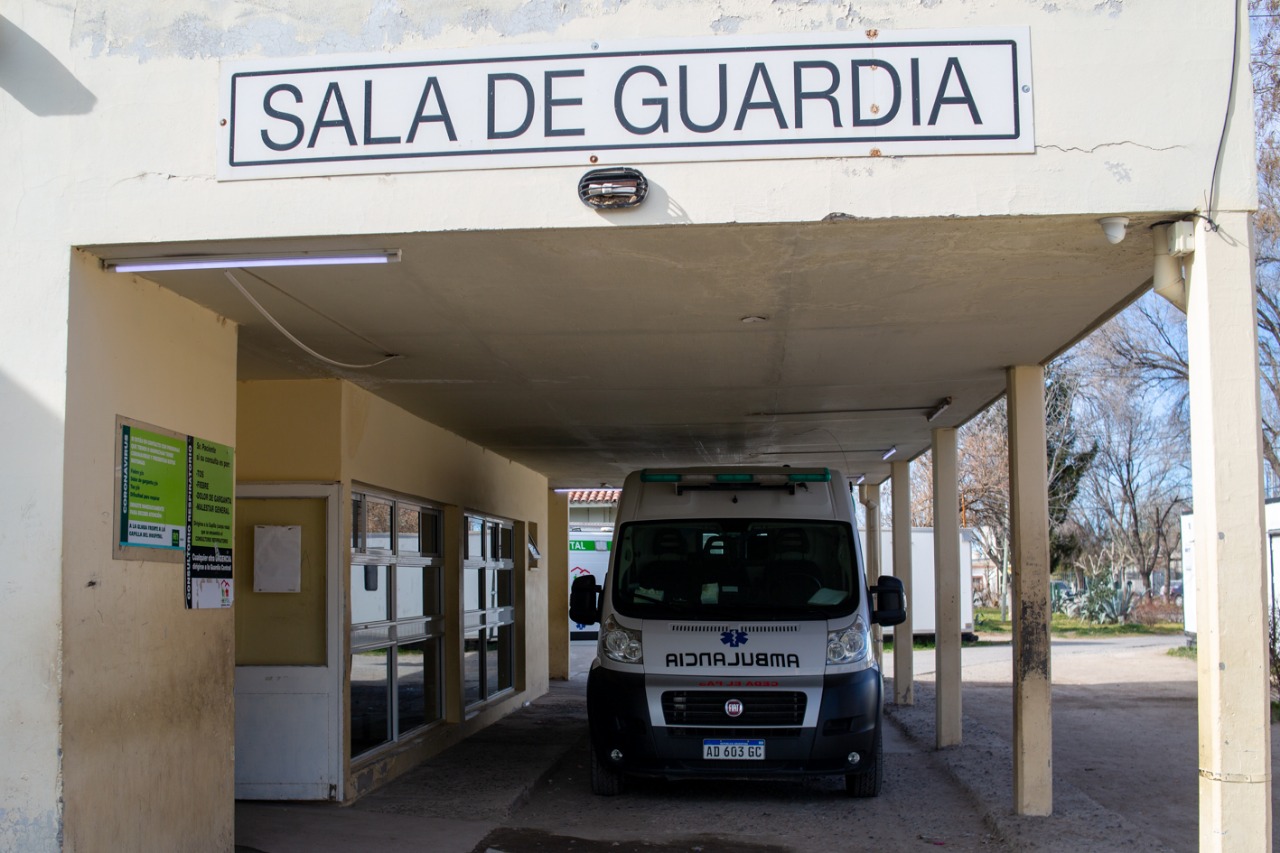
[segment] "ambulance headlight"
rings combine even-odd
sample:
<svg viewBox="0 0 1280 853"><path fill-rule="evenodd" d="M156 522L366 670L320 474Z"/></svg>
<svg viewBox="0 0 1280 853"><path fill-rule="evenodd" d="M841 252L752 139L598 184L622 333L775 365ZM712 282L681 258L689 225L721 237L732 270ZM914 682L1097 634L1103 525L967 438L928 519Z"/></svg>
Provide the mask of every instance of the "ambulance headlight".
<svg viewBox="0 0 1280 853"><path fill-rule="evenodd" d="M604 622L601 642L604 653L611 660L631 664L639 664L643 662L641 631L620 626L611 614Z"/></svg>
<svg viewBox="0 0 1280 853"><path fill-rule="evenodd" d="M871 646L870 630L860 614L851 626L834 631L829 632L827 648L827 664L832 665L852 664L866 660Z"/></svg>

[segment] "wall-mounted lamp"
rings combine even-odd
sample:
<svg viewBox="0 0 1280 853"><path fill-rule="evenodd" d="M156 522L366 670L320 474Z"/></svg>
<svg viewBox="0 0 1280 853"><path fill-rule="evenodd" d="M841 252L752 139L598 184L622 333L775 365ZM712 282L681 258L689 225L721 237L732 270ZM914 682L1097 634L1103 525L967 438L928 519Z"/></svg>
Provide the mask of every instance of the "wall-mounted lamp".
<svg viewBox="0 0 1280 853"><path fill-rule="evenodd" d="M120 259L103 259L102 266L105 270L126 273L193 270L238 269L242 268L377 264L395 263L401 261L401 250L388 250L327 251L253 254L199 254Z"/></svg>
<svg viewBox="0 0 1280 853"><path fill-rule="evenodd" d="M1125 217L1106 217L1098 220L1099 223L1108 242L1112 244L1117 244L1124 240L1127 232L1127 227L1129 223L1129 219Z"/></svg>
<svg viewBox="0 0 1280 853"><path fill-rule="evenodd" d="M580 200L589 207L597 209L615 209L635 207L641 204L647 196L648 186L647 179L639 170L628 167L614 167L588 171L578 182L578 192Z"/></svg>
<svg viewBox="0 0 1280 853"><path fill-rule="evenodd" d="M953 402L953 398L949 396L939 401L940 402L927 412L926 417L927 421L931 422L938 418Z"/></svg>
<svg viewBox="0 0 1280 853"><path fill-rule="evenodd" d="M897 453L896 445L888 449L882 456L882 460L887 461Z"/></svg>

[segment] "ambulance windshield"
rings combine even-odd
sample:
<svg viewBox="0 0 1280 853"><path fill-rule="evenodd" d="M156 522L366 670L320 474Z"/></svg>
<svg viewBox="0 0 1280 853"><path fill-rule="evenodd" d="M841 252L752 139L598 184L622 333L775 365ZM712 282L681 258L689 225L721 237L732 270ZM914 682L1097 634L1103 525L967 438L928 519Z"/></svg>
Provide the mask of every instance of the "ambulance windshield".
<svg viewBox="0 0 1280 853"><path fill-rule="evenodd" d="M850 613L858 604L856 558L852 531L848 524L836 522L723 518L629 523L621 530L612 575L614 607L621 613L638 618L832 618Z"/></svg>

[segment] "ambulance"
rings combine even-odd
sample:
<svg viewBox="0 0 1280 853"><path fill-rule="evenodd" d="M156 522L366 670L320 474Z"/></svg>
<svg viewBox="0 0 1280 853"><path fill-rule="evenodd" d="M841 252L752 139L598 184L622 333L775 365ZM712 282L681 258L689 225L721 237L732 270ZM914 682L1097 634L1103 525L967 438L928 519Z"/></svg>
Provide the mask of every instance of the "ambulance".
<svg viewBox="0 0 1280 853"><path fill-rule="evenodd" d="M882 576L872 585L866 576L848 479L827 468L753 467L679 469L648 469L628 475L621 493L609 569L602 585L586 575L572 582L569 617L576 623L600 625L597 654L590 671L587 690L592 790L600 795L618 795L628 777L687 777L782 778L840 774L851 797L876 797L883 782L883 676L871 643L871 626L900 624L907 611L901 581Z"/></svg>

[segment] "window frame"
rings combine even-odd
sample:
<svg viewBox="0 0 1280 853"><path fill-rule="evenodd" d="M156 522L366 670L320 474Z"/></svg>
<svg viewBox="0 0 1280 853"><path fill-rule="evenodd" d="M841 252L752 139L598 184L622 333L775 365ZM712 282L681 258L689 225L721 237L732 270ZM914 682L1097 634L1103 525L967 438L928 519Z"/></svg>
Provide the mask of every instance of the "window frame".
<svg viewBox="0 0 1280 853"><path fill-rule="evenodd" d="M350 722L347 727L347 755L352 762L363 761L446 721L444 649L446 642L445 588L443 543L444 507L425 500L401 497L365 487L351 489L352 525L349 582L354 585L362 567L385 567L386 597L385 619L355 621L349 607L346 616L348 664L354 670L354 656L367 652L386 650L386 690L388 739L355 753ZM401 678L400 648L421 645L430 650L423 660L424 690L429 666L434 673L434 707L429 707L424 693L424 722L402 730L400 718ZM400 616L400 570L405 568L422 570L423 614ZM389 548L369 547L367 523L371 503L387 503L390 508ZM419 550L401 553L401 522L403 509L416 510ZM434 550L422 551L424 525L430 520ZM427 613L427 601L434 601L434 612ZM350 678L346 689L350 701ZM348 594L354 599L354 589Z"/></svg>

